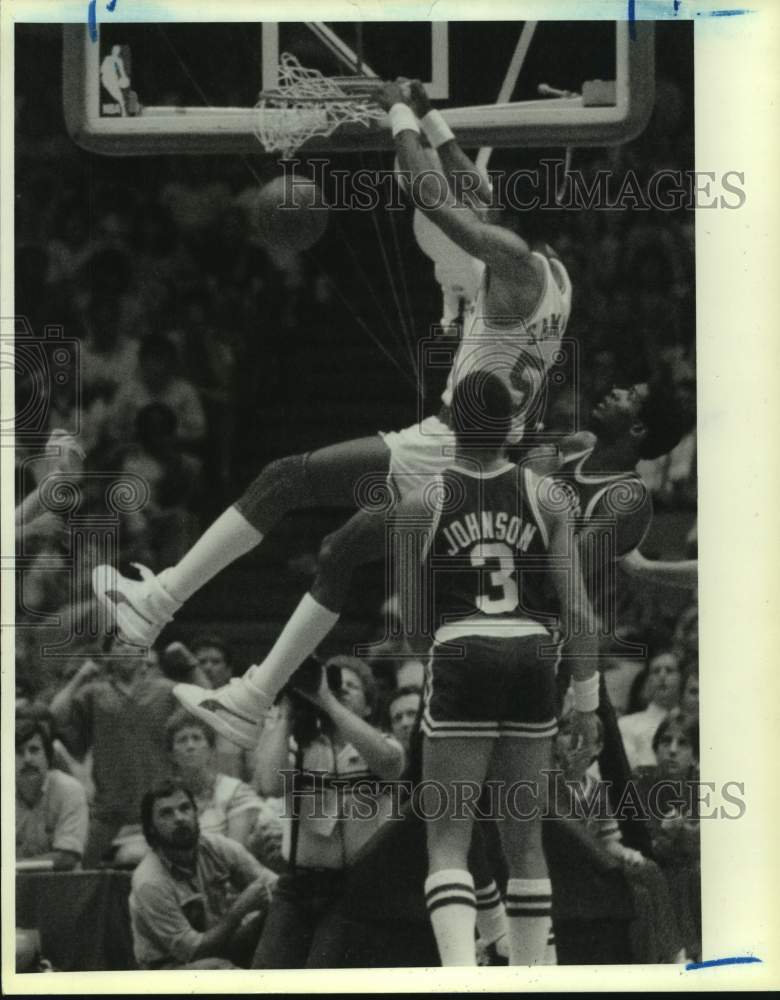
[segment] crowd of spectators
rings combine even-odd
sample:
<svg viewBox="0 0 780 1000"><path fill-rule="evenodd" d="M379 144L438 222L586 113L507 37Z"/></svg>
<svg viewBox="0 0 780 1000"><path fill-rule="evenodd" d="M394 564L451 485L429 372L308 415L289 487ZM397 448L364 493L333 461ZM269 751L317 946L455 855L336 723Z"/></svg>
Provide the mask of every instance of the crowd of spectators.
<svg viewBox="0 0 780 1000"><path fill-rule="evenodd" d="M177 642L144 659L116 643L108 659L86 660L47 705L17 692L17 856L20 869L89 867L135 869L130 908L137 964L142 968L193 967L321 967L345 959L344 925L337 916L352 862L391 814L392 796L374 791L374 809L360 816L349 801L349 788L371 776L396 780L415 755L415 723L421 707L422 688L405 682L420 663L401 649L391 668L376 676L367 662L346 654L330 658L317 686L286 692L264 725L256 751L217 752L219 736L197 719L177 708L170 692L176 678L218 684L226 678L232 658L229 644L221 636L205 635L192 642L193 651ZM632 680L630 701L618 709L618 727L637 794L648 805L647 837L641 848L623 834L624 817L610 813L593 818L586 805L586 835L646 891L649 884L675 947L663 960L700 954L698 775L698 673L690 651L680 646L657 652ZM607 745L604 740L587 761L569 752L568 722L564 713L558 740L559 766L583 803L597 801ZM181 827L201 832L183 853L173 818L182 812ZM233 887L216 899L202 881L214 877ZM166 854L165 837L149 831L159 812L174 854ZM206 909L196 918L187 903L194 892ZM677 637L691 637L691 614L687 612ZM289 783L292 772L310 776L302 786ZM654 791L663 780L663 802Z"/></svg>

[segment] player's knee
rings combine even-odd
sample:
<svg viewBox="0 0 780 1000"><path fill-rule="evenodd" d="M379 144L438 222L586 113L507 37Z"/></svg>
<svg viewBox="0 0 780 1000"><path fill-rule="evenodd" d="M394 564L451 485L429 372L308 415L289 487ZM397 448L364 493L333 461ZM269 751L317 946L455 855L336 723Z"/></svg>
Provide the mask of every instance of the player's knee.
<svg viewBox="0 0 780 1000"><path fill-rule="evenodd" d="M288 511L311 505L313 501L307 482L306 467L308 454L300 454L274 460L263 468L234 506L257 529L265 533Z"/></svg>
<svg viewBox="0 0 780 1000"><path fill-rule="evenodd" d="M318 554L318 568L320 573L330 578L351 571L353 561L348 540L340 530L330 534L323 539Z"/></svg>
<svg viewBox="0 0 780 1000"><path fill-rule="evenodd" d="M318 553L318 572L327 576L332 575L333 570L338 561L338 547L332 534L324 538L320 545Z"/></svg>
<svg viewBox="0 0 780 1000"><path fill-rule="evenodd" d="M325 537L321 545L319 556L320 565L337 572L346 572L351 573L360 565L381 557L384 526L384 519L376 515L370 516L360 513L352 517L335 531Z"/></svg>

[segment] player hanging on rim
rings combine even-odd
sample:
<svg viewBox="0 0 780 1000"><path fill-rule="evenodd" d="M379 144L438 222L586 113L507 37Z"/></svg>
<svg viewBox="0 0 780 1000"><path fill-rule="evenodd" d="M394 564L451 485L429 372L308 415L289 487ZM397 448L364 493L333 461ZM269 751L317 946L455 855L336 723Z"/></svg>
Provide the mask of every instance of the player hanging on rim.
<svg viewBox="0 0 780 1000"><path fill-rule="evenodd" d="M398 489L409 484L409 476L431 475L451 463L455 439L443 413L398 433L365 438L278 460L265 467L240 499L219 517L179 563L157 575L140 566L141 581L127 579L106 566L98 567L92 577L97 597L110 609L123 640L147 647L186 600L225 567L257 545L279 519L290 510L310 506L356 506L356 486L366 475L391 473ZM547 247L545 253L532 250L521 237L504 226L486 223L470 208L451 199L442 204L440 185L429 175L435 189L429 215L458 244L486 265L477 300L443 398L446 408L454 385L476 362L493 367L509 385L514 403L512 441L521 439L525 413L568 321L572 289L564 267ZM226 687L208 695L239 719L261 715L286 679L269 659ZM398 84L386 84L381 99L388 108L401 164L416 176L430 169L420 143L420 127ZM422 123L447 172L476 169L459 148L438 112L427 112ZM308 634L325 634L339 615L310 597L302 603L282 637L297 635L302 621ZM491 193L483 177L477 195L486 201ZM298 660L297 644L282 653ZM529 370L532 388L525 383Z"/></svg>
<svg viewBox="0 0 780 1000"><path fill-rule="evenodd" d="M400 555L399 578L406 628L428 632L426 609L431 608L434 640L427 669L423 708L423 796L435 791L432 803L425 803L429 869L425 885L426 902L443 965L476 965L475 938L476 897L468 860L478 790L490 773L500 835L509 873L506 910L510 965L531 965L543 962L551 923L551 887L542 845L541 817L546 811L545 771L552 767L552 739L556 731L555 645L559 633L574 676L575 728L584 749L594 746L598 697L598 639L580 565L578 543L567 502L551 504L545 479L508 461L505 444L511 430L512 404L504 383L489 372L476 371L458 382L453 392L452 417L457 440L455 463L421 489L403 497L393 519ZM470 787L471 809L463 808L465 787ZM518 781L531 792L521 803Z"/></svg>

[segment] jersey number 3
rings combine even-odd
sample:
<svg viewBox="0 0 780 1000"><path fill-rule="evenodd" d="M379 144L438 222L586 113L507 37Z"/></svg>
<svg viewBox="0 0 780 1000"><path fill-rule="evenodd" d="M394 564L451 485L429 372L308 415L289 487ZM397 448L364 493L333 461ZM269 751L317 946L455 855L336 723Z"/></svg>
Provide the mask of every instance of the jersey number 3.
<svg viewBox="0 0 780 1000"><path fill-rule="evenodd" d="M484 614L501 614L514 610L518 604L518 588L514 576L515 564L512 549L505 543L482 543L473 549L470 556L472 566L490 571L481 574L481 583L475 603L478 609Z"/></svg>

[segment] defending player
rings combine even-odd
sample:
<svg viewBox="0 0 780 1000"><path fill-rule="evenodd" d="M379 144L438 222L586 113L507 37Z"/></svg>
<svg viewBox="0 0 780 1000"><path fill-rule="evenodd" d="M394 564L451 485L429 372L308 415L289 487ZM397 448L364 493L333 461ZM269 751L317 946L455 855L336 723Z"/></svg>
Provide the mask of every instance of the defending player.
<svg viewBox="0 0 780 1000"><path fill-rule="evenodd" d="M643 559L637 550L652 520L652 498L634 468L639 460L664 454L675 446L684 431L683 417L671 389L663 384L640 384L627 388L614 388L592 409L588 430L562 440L560 447L527 457L535 472L549 479L551 493L567 490L571 507L579 510L579 529L594 523L603 534L605 517L610 528L608 561L593 578L600 591L591 597L607 620L602 629L611 629L610 585L615 585L613 560L623 567L627 559ZM191 685L179 685L175 691L182 704L228 738L249 749L255 746L262 706L248 688L252 672L263 671L275 684L288 677L316 648L340 615L355 565L380 558L385 546L385 514L358 514L324 541L316 582L286 626L262 665L250 669L241 683L235 680L226 688L210 691ZM690 586L696 575L696 561L650 563L658 579L675 585ZM330 622L306 623L306 605L324 608L330 612Z"/></svg>
<svg viewBox="0 0 780 1000"><path fill-rule="evenodd" d="M550 362L553 348L565 331L570 311L571 286L564 267L547 247L545 253L533 251L520 236L501 226L488 224L465 205L438 199L426 213L471 255L486 264L478 301L450 377L442 417L432 417L402 432L365 438L278 460L266 467L235 504L222 514L178 564L157 575L140 565L141 581L127 579L106 566L98 567L92 577L96 594L114 616L120 635L131 644L150 645L184 602L227 565L256 546L275 523L289 510L311 506L356 506L356 486L365 476L390 473L401 491L416 476L433 474L451 463L455 439L445 417L453 385L476 364L488 365L506 381L513 395L512 441L521 438L526 412L535 405L534 391ZM288 676L273 659L218 694L226 712L235 712L238 717L261 714ZM389 108L399 155L414 175L431 169L422 152L418 123L398 84L387 84L382 98ZM313 635L325 635L339 616L312 598L303 601L283 638L304 634L309 648ZM470 164L436 112L430 112L422 124L447 169ZM300 660L301 645L292 638L292 645L282 644L282 657ZM481 177L474 188L484 196ZM353 535L360 537L360 524L353 526Z"/></svg>
<svg viewBox="0 0 780 1000"><path fill-rule="evenodd" d="M427 671L423 716L423 795L431 790L434 781L447 807L426 806L429 869L425 887L426 900L443 965L476 965L474 883L467 867L474 815L454 804L463 801L463 786L481 786L489 770L498 790L499 828L510 875L507 890L507 917L510 964L531 965L543 962L550 925L551 889L541 841L541 816L546 804L543 772L551 766L552 738L556 730L554 631L561 626L566 657L572 659L578 736L589 746L594 742L598 696L598 640L584 586L570 510L545 505L544 479L507 461L505 445L511 426L511 401L502 382L488 372L472 372L456 385L453 396L453 422L457 437L456 464L436 477L435 483L402 499L394 520L401 552L419 551L425 564L422 588L414 584L421 571L415 557L402 561L401 577L408 624L424 629L425 606L432 607L435 639ZM518 796L519 781L533 791L528 798ZM552 581L558 602L550 600L547 580ZM517 818L519 807L529 819Z"/></svg>

